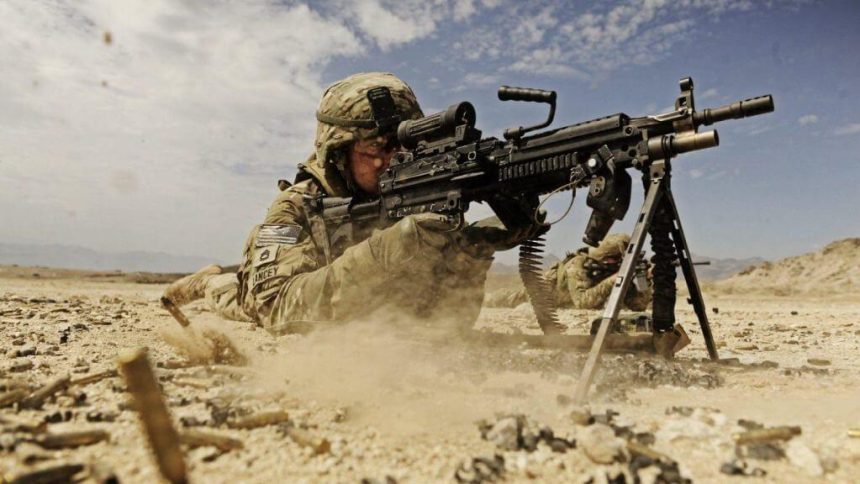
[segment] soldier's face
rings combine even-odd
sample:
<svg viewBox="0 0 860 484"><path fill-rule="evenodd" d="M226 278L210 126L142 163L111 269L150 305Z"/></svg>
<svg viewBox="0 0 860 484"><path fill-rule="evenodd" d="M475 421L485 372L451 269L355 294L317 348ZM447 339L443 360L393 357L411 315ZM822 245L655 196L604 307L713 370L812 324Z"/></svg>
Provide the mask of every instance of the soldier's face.
<svg viewBox="0 0 860 484"><path fill-rule="evenodd" d="M377 194L379 176L388 166L394 154L397 150L396 141L385 137L376 137L355 142L351 147L348 154L349 158L350 170L357 185L366 193Z"/></svg>

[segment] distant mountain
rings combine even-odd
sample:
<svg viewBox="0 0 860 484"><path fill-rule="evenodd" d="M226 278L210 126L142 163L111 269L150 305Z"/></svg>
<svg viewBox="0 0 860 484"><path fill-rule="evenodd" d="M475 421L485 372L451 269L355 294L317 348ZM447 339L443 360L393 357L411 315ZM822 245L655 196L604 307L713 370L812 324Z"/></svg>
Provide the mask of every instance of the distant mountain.
<svg viewBox="0 0 860 484"><path fill-rule="evenodd" d="M518 273L518 264L515 259L515 263L508 263L497 260L493 262L489 272L496 274L514 274ZM560 261L562 259L551 253L545 256L543 262L543 267L548 268Z"/></svg>
<svg viewBox="0 0 860 484"><path fill-rule="evenodd" d="M820 250L798 256L785 258L774 262L765 262L747 268L733 276L715 284L717 288L733 293L767 292L782 295L847 295L860 293L860 238L848 238L833 242Z"/></svg>
<svg viewBox="0 0 860 484"><path fill-rule="evenodd" d="M39 266L74 269L104 270L108 271L119 270L130 272L136 271L159 272L193 272L206 265L220 262L210 258L195 256L182 256L158 252L135 251L127 252L102 252L82 247L56 244L46 245L11 244L0 243L0 264L30 266Z"/></svg>
<svg viewBox="0 0 860 484"><path fill-rule="evenodd" d="M739 259L729 258L713 258L705 256L698 256L693 253L692 258L693 262L710 262L710 265L699 265L694 268L697 276L700 281L716 281L724 279L733 275L749 267L765 262L765 258L757 257ZM681 271L679 267L678 272L680 278Z"/></svg>
<svg viewBox="0 0 860 484"><path fill-rule="evenodd" d="M760 264L766 260L758 257L740 259L728 258L715 258L693 255L693 262L710 262L710 265L702 265L696 266L696 273L700 281L706 282L724 279L742 270L754 265ZM491 272L497 274L513 274L518 272L516 264L503 263L496 261L491 268ZM553 254L548 254L545 258L544 267L549 267L561 260ZM677 271L679 277L683 277L679 268Z"/></svg>

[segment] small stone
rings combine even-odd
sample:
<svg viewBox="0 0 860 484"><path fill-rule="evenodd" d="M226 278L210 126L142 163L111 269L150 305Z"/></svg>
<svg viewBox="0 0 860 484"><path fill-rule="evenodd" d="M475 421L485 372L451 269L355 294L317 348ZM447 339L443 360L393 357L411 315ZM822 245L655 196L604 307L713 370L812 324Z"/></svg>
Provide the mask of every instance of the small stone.
<svg viewBox="0 0 860 484"><path fill-rule="evenodd" d="M571 422L575 425L584 426L590 425L595 422L588 408L574 408L569 414L569 418Z"/></svg>
<svg viewBox="0 0 860 484"><path fill-rule="evenodd" d="M94 410L86 413L86 420L89 422L114 422L118 416L118 412L116 412L109 410Z"/></svg>
<svg viewBox="0 0 860 484"><path fill-rule="evenodd" d="M724 474L736 476L745 476L762 477L767 474L765 470L755 467L750 467L748 463L740 459L735 459L720 466L720 472Z"/></svg>
<svg viewBox="0 0 860 484"><path fill-rule="evenodd" d="M515 451L519 449L519 425L517 419L513 417L500 419L487 433L486 439L495 444L499 449Z"/></svg>
<svg viewBox="0 0 860 484"><path fill-rule="evenodd" d="M743 457L752 459L769 461L782 459L786 457L786 454L781 445L773 442L765 442L763 443L755 443L736 447L736 455L739 457Z"/></svg>
<svg viewBox="0 0 860 484"><path fill-rule="evenodd" d="M57 411L44 416L44 421L48 423L54 423L67 422L72 420L75 414L70 410L66 410L62 411Z"/></svg>
<svg viewBox="0 0 860 484"><path fill-rule="evenodd" d="M492 457L478 457L474 458L469 462L465 462L459 466L454 475L455 480L460 483L470 483L497 482L503 477L505 470L505 460L503 456L497 454Z"/></svg>
<svg viewBox="0 0 860 484"><path fill-rule="evenodd" d="M811 477L819 477L823 475L824 471L818 456L814 451L798 440L792 440L787 446L786 451L786 455L789 461L795 466L803 470Z"/></svg>
<svg viewBox="0 0 860 484"><path fill-rule="evenodd" d="M610 464L614 462L622 456L624 446L622 440L616 437L614 431L608 426L600 423L596 423L588 427L578 434L577 442L589 458L596 463L601 464Z"/></svg>

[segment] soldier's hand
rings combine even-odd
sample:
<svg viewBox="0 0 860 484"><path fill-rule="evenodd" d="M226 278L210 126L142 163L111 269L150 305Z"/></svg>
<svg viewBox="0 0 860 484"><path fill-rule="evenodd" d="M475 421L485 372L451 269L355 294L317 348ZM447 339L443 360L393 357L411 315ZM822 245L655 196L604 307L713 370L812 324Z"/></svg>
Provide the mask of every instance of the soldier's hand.
<svg viewBox="0 0 860 484"><path fill-rule="evenodd" d="M510 229L506 228L496 216L492 216L466 226L461 231L463 240L466 244L483 247L487 252L503 251L511 249L522 243L547 231L549 227L544 224L531 224Z"/></svg>

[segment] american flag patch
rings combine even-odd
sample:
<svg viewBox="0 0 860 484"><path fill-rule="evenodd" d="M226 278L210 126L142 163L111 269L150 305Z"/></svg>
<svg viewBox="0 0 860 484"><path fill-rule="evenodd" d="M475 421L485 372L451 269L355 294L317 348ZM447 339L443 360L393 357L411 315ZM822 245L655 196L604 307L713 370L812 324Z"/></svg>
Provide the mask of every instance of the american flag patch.
<svg viewBox="0 0 860 484"><path fill-rule="evenodd" d="M255 247L259 248L269 245L283 244L292 245L297 242L302 229L300 225L290 224L283 225L277 224L262 224L259 228L255 242Z"/></svg>

